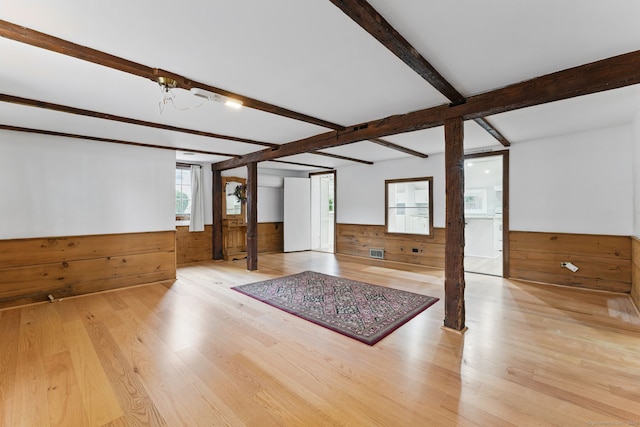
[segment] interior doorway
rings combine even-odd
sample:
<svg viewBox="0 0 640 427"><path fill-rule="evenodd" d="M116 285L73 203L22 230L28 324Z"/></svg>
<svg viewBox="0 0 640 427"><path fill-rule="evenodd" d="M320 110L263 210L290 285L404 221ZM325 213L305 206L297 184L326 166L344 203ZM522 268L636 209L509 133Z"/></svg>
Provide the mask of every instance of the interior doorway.
<svg viewBox="0 0 640 427"><path fill-rule="evenodd" d="M464 200L465 214L465 242L464 259L465 271L504 277L508 269L508 199L508 151L476 154L465 156Z"/></svg>
<svg viewBox="0 0 640 427"><path fill-rule="evenodd" d="M332 253L335 251L335 171L310 174L311 184L311 250Z"/></svg>

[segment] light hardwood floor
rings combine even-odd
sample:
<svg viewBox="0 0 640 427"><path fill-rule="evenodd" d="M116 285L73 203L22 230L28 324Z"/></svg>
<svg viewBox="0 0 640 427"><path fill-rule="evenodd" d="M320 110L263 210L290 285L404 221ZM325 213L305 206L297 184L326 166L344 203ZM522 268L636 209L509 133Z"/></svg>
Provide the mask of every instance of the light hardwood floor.
<svg viewBox="0 0 640 427"><path fill-rule="evenodd" d="M490 258L469 256L464 257L465 272L485 274L502 277L503 265L503 258L501 254L494 258Z"/></svg>
<svg viewBox="0 0 640 427"><path fill-rule="evenodd" d="M457 426L545 426L640 425L640 322L628 296L511 281L483 275L467 274L467 333L462 336L442 329L443 299L372 347L315 325L231 290L231 286L299 272L307 269L444 298L442 270L389 264L312 252L260 255L258 272L247 272L243 261L196 264L178 269L178 282L149 285L0 311L0 419L3 426L123 426L146 425L189 426Z"/></svg>

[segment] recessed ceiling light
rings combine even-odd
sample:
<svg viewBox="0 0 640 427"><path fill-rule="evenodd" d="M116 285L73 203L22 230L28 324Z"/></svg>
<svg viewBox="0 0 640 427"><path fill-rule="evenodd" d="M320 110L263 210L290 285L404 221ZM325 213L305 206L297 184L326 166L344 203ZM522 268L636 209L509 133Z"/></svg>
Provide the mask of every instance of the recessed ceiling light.
<svg viewBox="0 0 640 427"><path fill-rule="evenodd" d="M467 161L466 166L473 166L473 163L472 162L468 162Z"/></svg>
<svg viewBox="0 0 640 427"><path fill-rule="evenodd" d="M488 169L487 168L484 172L484 173L489 174L491 171Z"/></svg>

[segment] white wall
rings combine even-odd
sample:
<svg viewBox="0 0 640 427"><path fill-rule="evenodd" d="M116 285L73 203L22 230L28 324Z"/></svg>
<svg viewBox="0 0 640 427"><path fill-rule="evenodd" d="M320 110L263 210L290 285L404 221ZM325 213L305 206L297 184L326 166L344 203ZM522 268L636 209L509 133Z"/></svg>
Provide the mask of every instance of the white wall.
<svg viewBox="0 0 640 427"><path fill-rule="evenodd" d="M284 203L284 177L307 177L308 174L304 172L280 170L276 169L258 168L258 204L257 209L258 217L257 219L258 223L276 222L284 222L284 217L283 209ZM247 167L242 167L221 172L223 176L233 176L247 178ZM205 197L205 204L211 205L211 191ZM211 218L207 224L211 224Z"/></svg>
<svg viewBox="0 0 640 427"><path fill-rule="evenodd" d="M171 151L6 131L0 131L0 192L2 199L0 206L0 239L121 233L172 230L174 226L174 188L175 154Z"/></svg>
<svg viewBox="0 0 640 427"><path fill-rule="evenodd" d="M510 229L520 231L559 232L598 234L631 235L633 231L633 190L631 126L622 126L597 131L513 144L510 151ZM337 223L384 225L384 179L434 176L434 227L445 227L445 182L444 155L431 155L426 159L411 158L377 163L371 166L357 165L340 168L337 173Z"/></svg>
<svg viewBox="0 0 640 427"><path fill-rule="evenodd" d="M385 208L384 204L385 194L385 180L422 177L433 177L434 202L434 227L445 227L445 182L444 155L431 155L425 159L415 157L376 163L372 165L354 165L338 169L336 180L336 205L337 223L354 224L385 225Z"/></svg>
<svg viewBox="0 0 640 427"><path fill-rule="evenodd" d="M594 131L514 144L510 151L510 230L625 235L631 235L633 231L633 188L631 126L623 126Z"/></svg>

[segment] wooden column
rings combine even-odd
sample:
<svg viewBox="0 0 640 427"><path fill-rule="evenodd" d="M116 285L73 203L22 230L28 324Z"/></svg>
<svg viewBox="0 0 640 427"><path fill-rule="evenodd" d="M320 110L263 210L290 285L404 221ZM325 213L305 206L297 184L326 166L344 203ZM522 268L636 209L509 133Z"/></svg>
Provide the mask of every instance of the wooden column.
<svg viewBox="0 0 640 427"><path fill-rule="evenodd" d="M464 235L465 229L464 206L464 155L463 144L464 134L463 121L460 117L445 120L445 153L446 187L445 276L445 312L444 327L462 332L466 331L465 322L465 310L464 291L465 287L464 268Z"/></svg>
<svg viewBox="0 0 640 427"><path fill-rule="evenodd" d="M252 162L247 164L247 221L247 269L251 271L258 269L258 251L257 228L257 189L258 185L257 168L257 162Z"/></svg>
<svg viewBox="0 0 640 427"><path fill-rule="evenodd" d="M213 230L212 233L212 258L215 260L219 260L223 259L222 248L223 243L222 240L222 207L223 187L221 174L221 170L214 170L212 167L213 176L212 193Z"/></svg>

